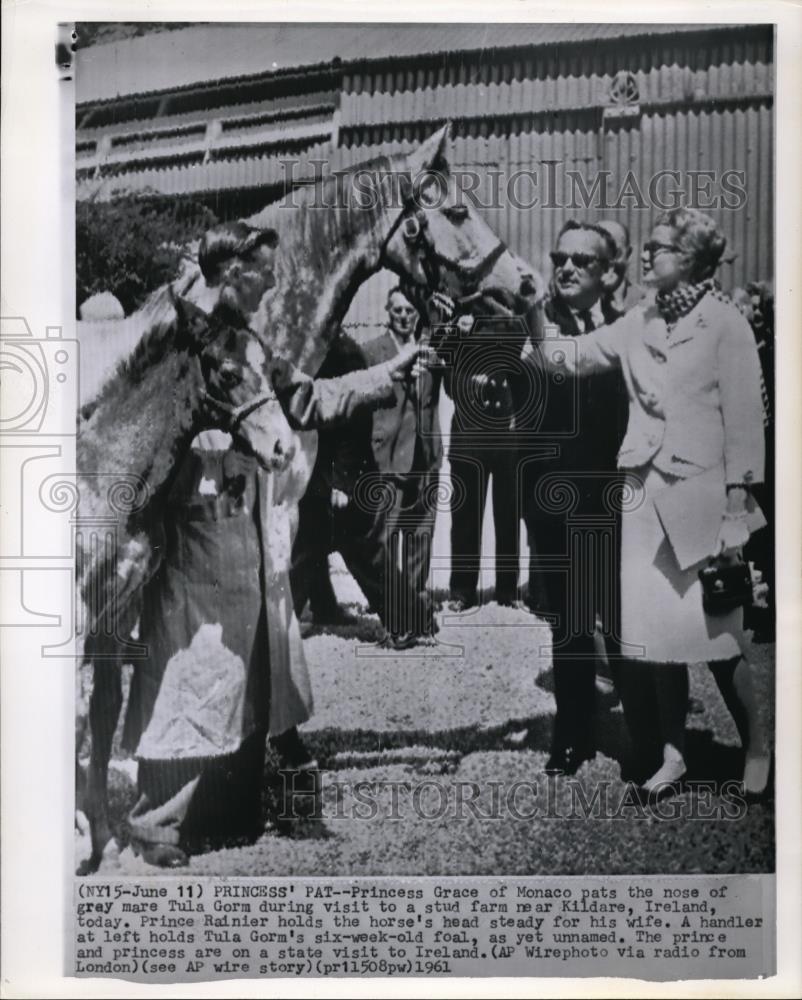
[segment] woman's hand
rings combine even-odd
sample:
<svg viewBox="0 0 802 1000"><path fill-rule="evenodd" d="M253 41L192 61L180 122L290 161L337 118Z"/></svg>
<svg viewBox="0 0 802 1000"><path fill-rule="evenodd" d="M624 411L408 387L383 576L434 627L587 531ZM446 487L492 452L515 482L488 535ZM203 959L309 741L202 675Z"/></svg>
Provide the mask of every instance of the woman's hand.
<svg viewBox="0 0 802 1000"><path fill-rule="evenodd" d="M727 491L727 500L713 555L722 556L730 560L741 557L741 548L748 542L750 534L747 522L747 507L748 493L745 487L739 485L729 487Z"/></svg>
<svg viewBox="0 0 802 1000"><path fill-rule="evenodd" d="M742 547L748 542L750 535L744 511L743 515L724 515L715 545L713 555L731 561L740 557Z"/></svg>

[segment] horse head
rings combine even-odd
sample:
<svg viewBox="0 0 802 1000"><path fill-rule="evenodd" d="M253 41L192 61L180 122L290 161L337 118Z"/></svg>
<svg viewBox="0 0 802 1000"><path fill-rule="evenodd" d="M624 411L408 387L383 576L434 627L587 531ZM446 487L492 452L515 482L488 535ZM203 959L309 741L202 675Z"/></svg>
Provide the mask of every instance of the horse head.
<svg viewBox="0 0 802 1000"><path fill-rule="evenodd" d="M294 450L294 436L284 415L272 384L272 354L241 316L223 303L209 315L190 303L176 299L175 304L179 322L179 343L197 357L201 379L199 392L203 424L228 432L247 451L253 454L264 468L270 470L283 467Z"/></svg>
<svg viewBox="0 0 802 1000"><path fill-rule="evenodd" d="M482 218L451 175L446 155L449 128L447 124L406 157L392 158L401 178L400 191L403 208L382 248L381 264L397 273L421 302L433 291L443 292L456 301L457 307L488 315L509 317L515 315L538 316L546 288L543 278L525 261L509 250Z"/></svg>

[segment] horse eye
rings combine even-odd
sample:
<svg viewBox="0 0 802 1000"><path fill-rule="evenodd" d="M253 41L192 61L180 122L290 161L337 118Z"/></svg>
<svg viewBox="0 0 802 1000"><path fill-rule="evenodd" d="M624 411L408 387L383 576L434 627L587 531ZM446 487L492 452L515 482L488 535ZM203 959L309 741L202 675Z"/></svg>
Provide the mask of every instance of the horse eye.
<svg viewBox="0 0 802 1000"><path fill-rule="evenodd" d="M446 195L446 191L440 179L434 177L430 182L421 187L418 196L418 201L421 206L426 207L438 207L442 205Z"/></svg>
<svg viewBox="0 0 802 1000"><path fill-rule="evenodd" d="M220 379L226 384L231 385L239 383L241 380L241 375L239 369L235 366L229 364L221 367L220 372Z"/></svg>
<svg viewBox="0 0 802 1000"><path fill-rule="evenodd" d="M415 216L410 216L404 220L402 230L404 238L409 242L414 242L420 237L421 231L421 224Z"/></svg>
<svg viewBox="0 0 802 1000"><path fill-rule="evenodd" d="M444 213L449 220L453 222L460 222L464 221L468 218L469 212L468 206L464 204L457 204L459 205L448 206L443 209Z"/></svg>

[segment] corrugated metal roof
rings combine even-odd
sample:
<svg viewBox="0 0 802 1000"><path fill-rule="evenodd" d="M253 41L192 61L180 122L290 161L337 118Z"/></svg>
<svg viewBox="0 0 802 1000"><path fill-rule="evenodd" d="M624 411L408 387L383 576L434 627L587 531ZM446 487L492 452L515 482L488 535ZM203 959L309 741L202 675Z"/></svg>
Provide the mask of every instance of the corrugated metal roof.
<svg viewBox="0 0 802 1000"><path fill-rule="evenodd" d="M429 23L203 24L177 31L144 36L80 50L77 61L76 86L78 103L112 100L117 97L170 92L201 84L210 87L222 80L248 79L341 60L345 63L436 54L449 51L553 45L683 33L702 30L732 29L738 25L642 23L514 23L487 24ZM209 69L220 74L210 82Z"/></svg>

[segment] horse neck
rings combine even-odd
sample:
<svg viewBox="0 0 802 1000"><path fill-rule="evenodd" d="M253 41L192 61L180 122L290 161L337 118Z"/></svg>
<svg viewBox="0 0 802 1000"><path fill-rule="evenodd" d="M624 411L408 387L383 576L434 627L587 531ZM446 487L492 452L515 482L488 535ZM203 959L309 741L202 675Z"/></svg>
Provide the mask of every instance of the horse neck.
<svg viewBox="0 0 802 1000"><path fill-rule="evenodd" d="M259 224L272 226L279 231L279 248L276 255L275 285L262 302L257 326L269 332L274 348L289 357L306 372L314 374L319 368L360 286L380 268L381 249L388 229L387 214L382 208L361 211L353 207L327 208L309 199L295 206L286 202L270 207L255 218Z"/></svg>
<svg viewBox="0 0 802 1000"><path fill-rule="evenodd" d="M178 463L194 437L204 426L201 397L203 386L199 363L185 352L168 353L161 360L153 364L134 380L125 372L119 373L107 384L95 409L79 428L78 443L78 470L84 476L99 473L104 476L118 474L136 477L151 501L168 489L178 469ZM101 480L98 485L103 494L105 490Z"/></svg>

